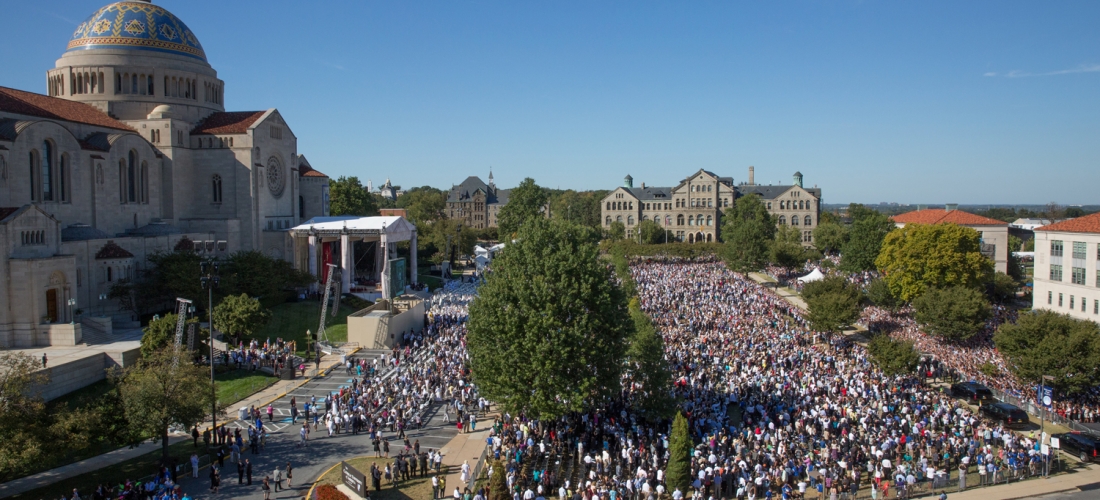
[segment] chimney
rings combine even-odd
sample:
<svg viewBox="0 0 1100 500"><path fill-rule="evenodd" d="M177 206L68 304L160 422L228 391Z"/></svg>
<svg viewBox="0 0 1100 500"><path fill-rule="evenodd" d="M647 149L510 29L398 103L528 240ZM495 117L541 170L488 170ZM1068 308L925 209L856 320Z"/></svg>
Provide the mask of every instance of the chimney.
<svg viewBox="0 0 1100 500"><path fill-rule="evenodd" d="M958 209L958 204L956 203L948 203L950 204L945 204L945 211L948 212L953 211Z"/></svg>
<svg viewBox="0 0 1100 500"><path fill-rule="evenodd" d="M641 188L644 189L646 188L646 186L644 182L641 183Z"/></svg>
<svg viewBox="0 0 1100 500"><path fill-rule="evenodd" d="M748 171L748 185L754 185L754 166L749 166Z"/></svg>

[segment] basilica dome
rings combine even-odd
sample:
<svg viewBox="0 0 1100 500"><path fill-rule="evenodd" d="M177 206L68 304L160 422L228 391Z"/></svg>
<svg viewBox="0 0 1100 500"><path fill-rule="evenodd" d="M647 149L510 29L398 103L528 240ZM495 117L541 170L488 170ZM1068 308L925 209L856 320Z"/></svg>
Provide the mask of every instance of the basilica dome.
<svg viewBox="0 0 1100 500"><path fill-rule="evenodd" d="M206 62L205 52L193 32L176 16L164 9L147 1L120 1L101 8L77 28L68 44L66 53L92 49L120 49L145 50L186 56Z"/></svg>

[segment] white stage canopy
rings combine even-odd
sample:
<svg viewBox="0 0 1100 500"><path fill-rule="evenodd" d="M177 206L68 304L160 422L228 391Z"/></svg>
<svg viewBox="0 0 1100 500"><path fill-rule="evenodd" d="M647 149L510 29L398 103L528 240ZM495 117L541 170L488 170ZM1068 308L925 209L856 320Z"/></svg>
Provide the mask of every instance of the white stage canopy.
<svg viewBox="0 0 1100 500"><path fill-rule="evenodd" d="M380 241L383 252L376 252L378 263L376 269L381 269L381 279L384 298L390 299L388 272L389 261L392 255L396 255L395 242L411 241L411 256L409 264L411 283L415 284L417 279L417 228L403 217L395 216L355 217L341 216L315 217L289 230L293 238L308 238L309 257L308 264L310 273L320 278L318 270L318 255L321 243L340 241L340 267L342 271L342 293L349 293L351 289L351 281L353 269L351 243L358 241Z"/></svg>

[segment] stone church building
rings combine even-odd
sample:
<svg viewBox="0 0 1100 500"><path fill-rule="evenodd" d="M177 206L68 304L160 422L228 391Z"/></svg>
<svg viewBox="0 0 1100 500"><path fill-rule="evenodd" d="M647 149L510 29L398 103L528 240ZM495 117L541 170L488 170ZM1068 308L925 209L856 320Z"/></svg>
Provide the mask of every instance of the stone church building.
<svg viewBox="0 0 1100 500"><path fill-rule="evenodd" d="M118 306L103 298L113 283L138 273L151 253L184 248L219 257L240 250L258 250L275 257L290 259L293 252L287 230L312 217L328 215L328 177L313 168L297 148L296 137L278 110L225 111L226 86L209 63L195 33L169 11L148 1L122 1L100 8L76 29L53 69L47 70L44 95L0 86L0 244L5 252L0 262L0 348L80 343L79 329L69 325L74 307L95 315L119 317Z"/></svg>

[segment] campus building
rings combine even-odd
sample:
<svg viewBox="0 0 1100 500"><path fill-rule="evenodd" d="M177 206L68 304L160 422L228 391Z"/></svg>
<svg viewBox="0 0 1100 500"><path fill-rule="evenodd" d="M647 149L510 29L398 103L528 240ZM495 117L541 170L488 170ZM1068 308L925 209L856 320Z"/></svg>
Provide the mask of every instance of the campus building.
<svg viewBox="0 0 1100 500"><path fill-rule="evenodd" d="M1009 226L1006 222L958 210L957 205L949 204L943 209L925 209L913 211L893 216L892 219L897 227L904 227L908 224L929 224L950 223L974 229L981 234L981 252L993 261L995 271L1008 273L1008 255L1010 250L1008 242Z"/></svg>
<svg viewBox="0 0 1100 500"><path fill-rule="evenodd" d="M257 250L287 260L294 254L287 231L309 217L327 215L329 180L297 151L297 137L277 110L225 111L226 86L209 63L196 34L172 13L148 1L122 1L100 8L78 26L54 68L47 71L43 95L0 86L0 242L6 254L0 260L0 274L10 277L0 288L0 348L80 343L79 328L68 324L76 308L90 314L125 316L105 295L117 280L135 276L151 253L184 248L222 257L237 250Z"/></svg>
<svg viewBox="0 0 1100 500"><path fill-rule="evenodd" d="M1100 323L1100 212L1043 226L1035 229L1035 244L1033 309L1045 309Z"/></svg>
<svg viewBox="0 0 1100 500"><path fill-rule="evenodd" d="M632 177L627 175L622 186L611 191L602 201L601 224L606 231L615 221L624 224L628 238L634 237L637 228L643 220L652 220L672 233L677 240L694 243L719 241L721 222L724 213L739 197L756 194L780 225L789 225L800 229L803 243L808 246L813 244L812 230L817 226L820 214L821 188L804 188L802 173L796 171L791 185L759 185L754 183L754 167L749 167L748 182L735 185L732 177L723 177L702 168L673 187L635 186Z"/></svg>
<svg viewBox="0 0 1100 500"><path fill-rule="evenodd" d="M478 229L497 227L497 218L500 208L507 204L511 189L499 189L495 186L493 174L490 170L487 184L476 176L467 177L462 183L455 185L450 189L446 203L446 214L448 218L461 220L467 227Z"/></svg>

